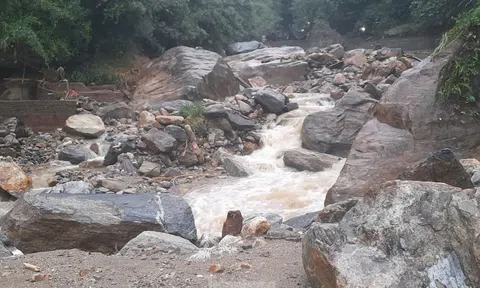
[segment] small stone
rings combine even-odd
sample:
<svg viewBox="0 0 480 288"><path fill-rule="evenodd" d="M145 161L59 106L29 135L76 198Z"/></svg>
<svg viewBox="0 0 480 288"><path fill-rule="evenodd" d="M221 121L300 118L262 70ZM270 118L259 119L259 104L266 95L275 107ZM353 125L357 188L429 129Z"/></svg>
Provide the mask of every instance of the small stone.
<svg viewBox="0 0 480 288"><path fill-rule="evenodd" d="M214 265L210 265L208 270L213 273L221 273L225 271L225 269L223 265L219 264L212 264Z"/></svg>

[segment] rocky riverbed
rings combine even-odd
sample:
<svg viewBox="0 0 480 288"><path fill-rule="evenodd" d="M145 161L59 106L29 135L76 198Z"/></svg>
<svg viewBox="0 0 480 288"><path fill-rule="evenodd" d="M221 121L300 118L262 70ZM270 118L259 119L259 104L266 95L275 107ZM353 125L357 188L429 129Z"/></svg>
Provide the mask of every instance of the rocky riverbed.
<svg viewBox="0 0 480 288"><path fill-rule="evenodd" d="M67 120L63 129L46 133L34 133L17 118L3 119L0 128L0 243L0 282L10 287L240 287L240 282L250 287L418 287L474 287L479 283L477 251L478 197L475 187L480 184L480 164L477 160L478 127L462 113L461 107L446 107L436 104L435 98L440 72L457 47L422 61L398 48L346 50L339 44L305 50L299 47L270 48L259 45L226 57L201 49L177 46L142 66L142 75L127 102L105 103L81 96L77 99L78 113ZM383 277L373 278L363 268L370 267ZM352 256L359 250L363 257ZM447 280L442 274L453 275Z"/></svg>

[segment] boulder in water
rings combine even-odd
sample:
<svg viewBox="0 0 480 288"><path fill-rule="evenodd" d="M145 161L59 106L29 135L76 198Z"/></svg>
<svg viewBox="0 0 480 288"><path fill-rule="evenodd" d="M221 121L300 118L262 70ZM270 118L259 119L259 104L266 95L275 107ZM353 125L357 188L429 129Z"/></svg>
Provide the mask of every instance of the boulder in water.
<svg viewBox="0 0 480 288"><path fill-rule="evenodd" d="M64 128L64 131L70 134L75 135L82 136L86 138L97 138L105 133L105 126L101 118L97 116L90 114L78 114L69 117L66 121L66 124Z"/></svg>
<svg viewBox="0 0 480 288"><path fill-rule="evenodd" d="M371 111L377 102L366 94L354 91L349 91L344 97L336 101L334 109L318 112L307 116L304 121L301 133L302 145L304 148L315 151L334 155L342 157L346 157L357 134L364 124L373 117Z"/></svg>
<svg viewBox="0 0 480 288"><path fill-rule="evenodd" d="M266 234L269 229L270 229L271 225L267 219L263 217L257 216L244 225L243 225L241 233L242 237L246 238L253 237L258 237Z"/></svg>
<svg viewBox="0 0 480 288"><path fill-rule="evenodd" d="M341 158L326 154L319 153L310 151L294 150L289 150L284 153L283 159L285 166L294 168L300 171L307 171L318 172L323 171L330 168L341 160Z"/></svg>
<svg viewBox="0 0 480 288"><path fill-rule="evenodd" d="M234 177L247 177L251 175L251 171L243 164L237 160L232 158L233 157L228 157L224 159L223 160L223 166L227 172L228 175Z"/></svg>
<svg viewBox="0 0 480 288"><path fill-rule="evenodd" d="M478 261L478 236L480 224L478 197L472 190L464 190L441 183L426 182L392 181L373 189L336 223L314 224L306 234L303 240L303 262L306 273L312 287L376 287L380 288L403 287L480 287L480 271Z"/></svg>
<svg viewBox="0 0 480 288"><path fill-rule="evenodd" d="M286 103L286 97L282 94L275 91L271 89L262 89L257 91L255 95L255 101L260 104L263 110L267 113L273 113L278 115L283 113L284 107Z"/></svg>
<svg viewBox="0 0 480 288"><path fill-rule="evenodd" d="M293 228L298 229L308 229L315 221L317 217L318 213L319 212L313 212L311 213L307 213L307 214L291 218L284 222L284 224Z"/></svg>

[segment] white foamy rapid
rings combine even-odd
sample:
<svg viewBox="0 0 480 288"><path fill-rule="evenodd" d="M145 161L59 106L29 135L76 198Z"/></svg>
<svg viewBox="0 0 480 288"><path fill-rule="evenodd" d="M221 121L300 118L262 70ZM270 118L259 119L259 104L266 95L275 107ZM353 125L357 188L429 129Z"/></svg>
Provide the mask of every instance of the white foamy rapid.
<svg viewBox="0 0 480 288"><path fill-rule="evenodd" d="M300 104L299 109L283 115L276 121L281 124L272 129L264 128L262 135L263 147L248 156L240 156L236 158L253 171L253 175L246 178L230 178L218 181L213 184L202 187L188 193L184 197L191 206L196 220L196 224L199 234L214 234L221 233L223 222L229 210L240 210L244 216L251 213L268 212L278 213L287 219L320 210L323 206L324 199L327 191L335 182L345 162L343 159L331 169L323 172L299 172L284 166L282 157L284 151L301 147L300 133L305 116L313 112L332 108L333 104L329 99L329 95L319 94L295 94L296 98L291 100Z"/></svg>

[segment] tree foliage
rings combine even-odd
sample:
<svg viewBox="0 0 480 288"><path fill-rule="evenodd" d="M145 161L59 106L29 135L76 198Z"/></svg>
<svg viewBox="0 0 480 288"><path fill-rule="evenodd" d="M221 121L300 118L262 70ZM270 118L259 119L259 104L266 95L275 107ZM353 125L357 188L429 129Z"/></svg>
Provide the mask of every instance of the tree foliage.
<svg viewBox="0 0 480 288"><path fill-rule="evenodd" d="M47 64L52 63L59 64L74 63L78 65L100 54L121 55L133 49L140 49L148 53L157 53L177 45L203 46L207 48L220 50L228 42L258 37L265 31L269 30L278 20L274 7L274 0L101 0L10 0L0 2L0 53L7 54L13 58L23 55L39 57Z"/></svg>
<svg viewBox="0 0 480 288"><path fill-rule="evenodd" d="M364 25L373 30L382 31L400 24L411 23L417 24L425 30L438 29L443 29L454 22L454 16L473 7L476 1L470 0L291 0L291 6L292 12L295 21L299 22L323 20L328 22L332 27L336 28L341 32L348 32L353 30L360 25Z"/></svg>

